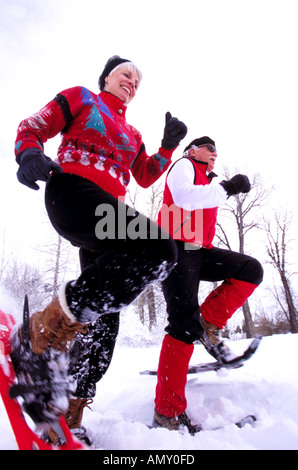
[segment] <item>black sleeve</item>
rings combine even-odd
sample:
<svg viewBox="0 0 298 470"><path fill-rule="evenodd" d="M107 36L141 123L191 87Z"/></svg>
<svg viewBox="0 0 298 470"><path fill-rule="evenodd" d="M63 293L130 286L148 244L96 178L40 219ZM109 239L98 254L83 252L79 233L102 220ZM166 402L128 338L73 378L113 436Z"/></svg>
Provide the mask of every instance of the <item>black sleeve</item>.
<svg viewBox="0 0 298 470"><path fill-rule="evenodd" d="M65 130L73 119L73 118L69 104L66 98L61 94L57 94L57 95L55 98L55 99L61 110L65 121L65 126L64 130Z"/></svg>

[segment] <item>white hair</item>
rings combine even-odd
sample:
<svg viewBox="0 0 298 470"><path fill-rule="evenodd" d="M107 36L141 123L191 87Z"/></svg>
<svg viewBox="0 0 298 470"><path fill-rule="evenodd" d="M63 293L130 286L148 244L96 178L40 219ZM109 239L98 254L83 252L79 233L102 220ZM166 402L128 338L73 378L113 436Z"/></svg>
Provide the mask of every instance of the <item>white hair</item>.
<svg viewBox="0 0 298 470"><path fill-rule="evenodd" d="M138 67L133 63L131 62L124 62L120 64L113 69L112 70L109 74L109 76L113 75L113 74L116 70L127 69L132 72L136 72L138 76L140 83L142 79L142 74Z"/></svg>
<svg viewBox="0 0 298 470"><path fill-rule="evenodd" d="M191 148L192 149L197 149L198 147L194 145L193 144L190 148L185 151L184 151L182 155L185 156L189 156Z"/></svg>

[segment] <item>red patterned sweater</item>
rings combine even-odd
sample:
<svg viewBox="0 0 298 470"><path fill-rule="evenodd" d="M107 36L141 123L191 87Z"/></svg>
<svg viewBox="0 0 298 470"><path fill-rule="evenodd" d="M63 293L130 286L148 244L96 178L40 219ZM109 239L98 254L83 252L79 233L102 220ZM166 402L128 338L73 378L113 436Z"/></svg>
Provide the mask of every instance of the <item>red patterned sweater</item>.
<svg viewBox="0 0 298 470"><path fill-rule="evenodd" d="M160 147L158 153L151 156L147 155L141 134L132 126L125 121L126 107L122 101L110 93L102 92L98 95L83 87L75 87L63 91L37 113L22 121L18 128L15 149L16 155L28 148L36 147L44 151L44 142L61 132L62 141L58 151L58 160L64 172L79 175L92 181L116 197L123 199L125 195L131 172L138 184L145 188L153 184L170 165L172 153L175 149L167 150Z"/></svg>

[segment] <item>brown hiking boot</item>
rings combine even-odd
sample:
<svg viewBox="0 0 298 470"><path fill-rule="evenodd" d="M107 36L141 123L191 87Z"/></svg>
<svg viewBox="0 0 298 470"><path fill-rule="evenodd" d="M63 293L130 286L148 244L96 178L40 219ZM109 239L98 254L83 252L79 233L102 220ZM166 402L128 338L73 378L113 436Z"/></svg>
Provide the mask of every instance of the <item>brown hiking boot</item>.
<svg viewBox="0 0 298 470"><path fill-rule="evenodd" d="M163 427L169 430L178 430L186 427L191 435L193 435L201 431L202 429L200 425L193 424L185 412L180 415L175 417L167 417L157 412L155 408L153 423L153 427Z"/></svg>
<svg viewBox="0 0 298 470"><path fill-rule="evenodd" d="M202 325L203 325L205 332L204 336L200 340L207 350L217 361L222 362L228 362L232 360L235 356L230 349L224 342L221 337L221 332L220 328L213 324L207 321L201 316Z"/></svg>
<svg viewBox="0 0 298 470"><path fill-rule="evenodd" d="M30 334L30 338L33 352L37 354L41 354L50 347L58 351L68 352L77 333L87 333L87 326L77 322L75 318L67 306L65 294L65 287L61 288L59 293L44 310L36 313L32 315L29 321ZM22 329L19 333L22 334Z"/></svg>
<svg viewBox="0 0 298 470"><path fill-rule="evenodd" d="M202 323L209 340L210 341L212 345L216 345L220 343L222 341L221 339L220 328L213 324L207 321L201 316Z"/></svg>
<svg viewBox="0 0 298 470"><path fill-rule="evenodd" d="M87 430L81 425L84 410L86 406L88 407L93 401L92 399L84 398L71 398L69 401L69 406L67 411L65 415L65 420L69 428L76 437L90 446L91 444L91 440L87 434ZM61 444L60 438L56 431L52 428L47 429L47 436L42 437L48 441L55 445Z"/></svg>

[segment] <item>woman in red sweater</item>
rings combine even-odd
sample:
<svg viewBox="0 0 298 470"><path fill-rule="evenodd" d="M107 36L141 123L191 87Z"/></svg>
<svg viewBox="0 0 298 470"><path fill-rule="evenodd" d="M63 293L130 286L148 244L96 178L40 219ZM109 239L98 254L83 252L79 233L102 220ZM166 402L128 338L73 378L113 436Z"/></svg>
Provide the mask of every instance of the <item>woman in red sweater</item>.
<svg viewBox="0 0 298 470"><path fill-rule="evenodd" d="M187 133L186 126L168 112L161 146L157 153L151 156L147 155L141 134L135 128L127 123L125 116L128 103L134 98L141 80L141 73L133 63L114 55L107 63L99 79L100 93L96 94L83 87L76 87L63 91L37 113L21 122L18 129L15 149L16 159L19 165L17 176L20 182L33 189L38 189L37 180L46 181L45 202L50 220L57 232L74 245L79 247L82 271L79 278L62 286L58 294L44 310L33 314L30 320L30 338L32 349L29 355L24 355L24 325L12 338L13 359L19 382L32 391L32 383L41 382L39 392L32 401L29 393L23 391L23 398L36 422L55 422L60 413L68 410L65 401L56 399L68 395L68 385L63 386L63 379L58 387L52 379L53 374L50 358L53 354L62 368L60 359L63 352L69 359L69 352L75 338L80 333L71 354L70 372L77 379L77 390L71 403L77 411L70 411L70 422L76 414L80 420L86 399L94 395L96 383L109 365L118 329L118 312L133 301L151 282L166 278L176 262L177 252L174 242L153 222L125 205L123 201L131 173L142 187L150 187L170 165L172 153ZM44 142L61 132L62 140L58 152L58 161L54 162L44 154ZM142 233L129 235L136 226L142 227ZM85 358L85 370L81 369ZM47 369L42 377L42 368Z"/></svg>

